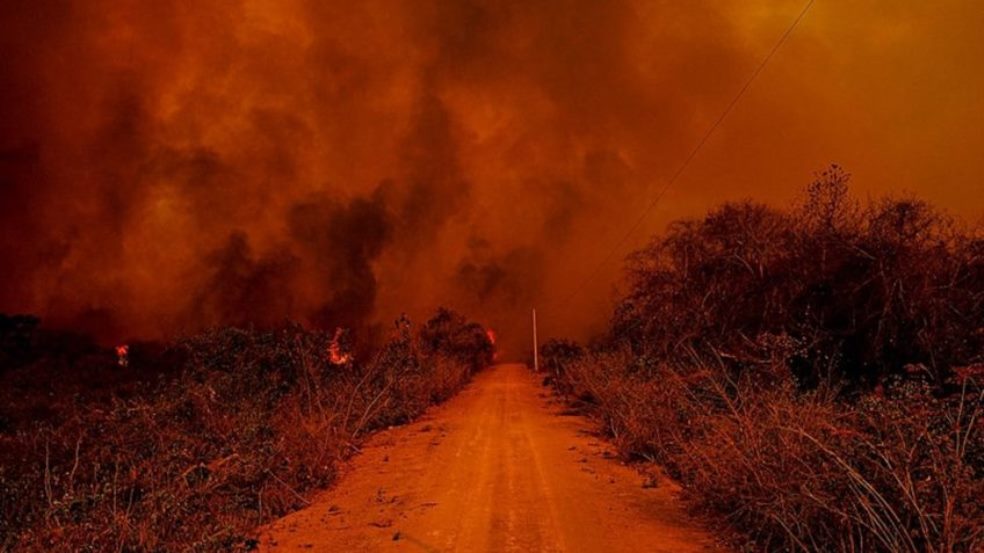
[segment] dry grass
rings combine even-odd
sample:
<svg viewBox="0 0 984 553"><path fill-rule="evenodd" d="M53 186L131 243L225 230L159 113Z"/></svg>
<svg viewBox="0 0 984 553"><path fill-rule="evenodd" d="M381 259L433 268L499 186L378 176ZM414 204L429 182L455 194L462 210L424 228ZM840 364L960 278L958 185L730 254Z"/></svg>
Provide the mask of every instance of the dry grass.
<svg viewBox="0 0 984 553"><path fill-rule="evenodd" d="M723 205L700 220L680 221L629 260L631 287L616 309L610 334L588 351L570 342L545 343L542 353L554 387L593 413L626 455L657 461L680 480L695 508L714 514L744 536L749 551L927 552L944 553L984 551L984 276L984 238L980 231L963 227L915 198L856 203L847 193L848 176L836 166L821 174L796 207L780 210L748 202Z"/></svg>
<svg viewBox="0 0 984 553"><path fill-rule="evenodd" d="M685 486L692 504L704 512L714 513L744 534L749 551L788 551L976 552L984 546L984 451L984 391L974 378L963 379L958 393L946 398L935 398L928 386L910 383L894 387L891 393L869 396L856 403L844 403L830 389L804 393L795 389L790 378L776 382L773 375L730 375L725 367L712 363L701 365L659 365L642 374L632 353L625 352L592 354L567 364L555 378L597 418L626 455L658 462Z"/></svg>
<svg viewBox="0 0 984 553"><path fill-rule="evenodd" d="M0 456L0 547L7 550L106 551L208 551L252 548L251 528L306 504L309 492L328 485L336 475L337 462L355 452L362 438L378 428L410 421L430 405L452 396L475 371L491 361L491 348L481 328L443 310L420 334L442 336L441 348L422 349L407 320L400 320L391 338L368 359L334 366L325 359L330 336L293 326L267 332L228 328L212 331L177 344L186 361L177 375L127 399L77 406L66 416L43 425L21 424L4 435Z"/></svg>

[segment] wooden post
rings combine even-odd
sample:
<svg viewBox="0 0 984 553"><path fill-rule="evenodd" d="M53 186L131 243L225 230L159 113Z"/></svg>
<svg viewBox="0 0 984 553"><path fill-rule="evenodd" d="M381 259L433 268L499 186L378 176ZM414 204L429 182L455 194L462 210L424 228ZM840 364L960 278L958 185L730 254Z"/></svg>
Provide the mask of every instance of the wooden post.
<svg viewBox="0 0 984 553"><path fill-rule="evenodd" d="M538 350L537 327L536 312L535 307L532 310L533 342L534 358L534 372L539 373Z"/></svg>

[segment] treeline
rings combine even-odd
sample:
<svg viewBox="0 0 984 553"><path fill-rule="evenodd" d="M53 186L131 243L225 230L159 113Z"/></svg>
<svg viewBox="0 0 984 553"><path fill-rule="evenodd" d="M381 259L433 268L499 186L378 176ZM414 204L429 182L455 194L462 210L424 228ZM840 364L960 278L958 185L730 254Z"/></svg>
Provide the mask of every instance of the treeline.
<svg viewBox="0 0 984 553"><path fill-rule="evenodd" d="M631 290L616 309L613 336L630 343L636 351L674 358L689 349L714 354L738 364L782 358L802 385L809 388L829 379L872 387L905 370L922 372L937 385L944 384L954 368L984 361L984 236L957 224L925 202L915 199L881 199L863 206L848 195L848 175L836 167L825 172L806 190L804 202L788 211L749 202L721 206L702 220L681 221L629 260Z"/></svg>
<svg viewBox="0 0 984 553"><path fill-rule="evenodd" d="M848 174L833 166L808 187L799 203L785 211L750 202L725 204L698 220L679 221L628 260L630 287L614 313L609 335L589 348L560 340L543 345L542 351L556 387L599 418L625 454L659 462L684 485L693 505L738 531L755 551L968 552L984 549L984 394L984 236L917 199L880 199L861 204L848 194Z"/></svg>
<svg viewBox="0 0 984 553"><path fill-rule="evenodd" d="M413 419L428 406L451 397L478 370L492 362L493 346L482 327L444 308L417 331L405 317L398 320L388 339L372 351L353 355L354 345L344 332L322 333L291 324L275 330L220 328L169 345L154 356L179 364L160 376L122 387L122 393L80 401L77 397L50 398L54 410L35 418L14 396L6 395L5 424L0 434L0 550L109 551L204 551L250 549L256 545L251 529L306 504L309 494L334 480L339 462L356 451L361 440L374 430ZM58 357L64 371L64 355L25 357L21 348L19 365L3 374L5 383L29 380L31 371ZM90 366L102 362L106 371L140 370L121 366L113 353L94 350L76 360ZM36 398L23 397L21 403L39 403Z"/></svg>

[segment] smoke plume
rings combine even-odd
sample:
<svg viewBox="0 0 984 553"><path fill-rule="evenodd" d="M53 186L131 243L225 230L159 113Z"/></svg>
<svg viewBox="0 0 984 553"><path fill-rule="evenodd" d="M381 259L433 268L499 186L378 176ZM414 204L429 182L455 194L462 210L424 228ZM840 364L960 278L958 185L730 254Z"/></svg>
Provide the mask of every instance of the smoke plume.
<svg viewBox="0 0 984 553"><path fill-rule="evenodd" d="M34 312L53 323L91 331L106 339L168 336L222 323L269 325L288 318L323 327L364 325L406 312L418 318L440 304L459 308L522 340L529 307L541 306L548 331L586 333L601 323L619 263L606 265L582 294L563 304L676 167L800 8L801 3L585 1L326 2L310 0L232 0L223 2L15 0L0 7L0 311ZM959 23L925 16L928 9L876 3L817 6L643 230L655 231L670 217L693 213L728 197L758 195L783 201L829 161L838 160L876 191L903 185L958 208L979 188L981 171L965 120L981 120L979 75L967 75L968 42L980 53L981 10L963 9ZM916 70L946 78L943 85L910 88L885 101L884 86ZM971 142L940 156L913 154L931 137L950 129ZM890 123L908 105L934 106L945 87L947 112ZM953 185L941 188L905 177L946 176ZM933 30L947 28L954 45L932 45Z"/></svg>

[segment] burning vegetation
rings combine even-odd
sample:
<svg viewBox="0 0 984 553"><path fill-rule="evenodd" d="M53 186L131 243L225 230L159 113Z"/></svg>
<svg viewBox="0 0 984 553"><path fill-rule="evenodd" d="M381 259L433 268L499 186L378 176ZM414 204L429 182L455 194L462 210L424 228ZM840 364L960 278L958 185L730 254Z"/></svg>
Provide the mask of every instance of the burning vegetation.
<svg viewBox="0 0 984 553"><path fill-rule="evenodd" d="M335 331L334 335L328 345L327 349L328 361L333 365L344 365L352 362L354 358L350 352L345 351L345 347L342 343L342 339L345 334L345 330L339 327Z"/></svg>
<svg viewBox="0 0 984 553"><path fill-rule="evenodd" d="M656 461L684 484L691 504L744 536L748 548L761 551L920 552L973 553L984 548L984 279L984 240L979 229L966 228L918 199L884 199L861 204L848 195L848 176L836 167L819 176L798 206L783 211L750 202L722 205L702 219L679 221L629 259L631 286L618 305L607 337L586 349L574 342L552 341L541 349L553 385L600 421L626 456Z"/></svg>
<svg viewBox="0 0 984 553"><path fill-rule="evenodd" d="M121 367L126 368L129 364L129 346L124 344L124 345L115 346L115 350L117 358L117 364Z"/></svg>
<svg viewBox="0 0 984 553"><path fill-rule="evenodd" d="M444 399L521 333L501 335L443 308L421 329L388 323L404 312L418 320L449 304L502 331L523 320L532 304L575 298L550 333L586 337L604 321L605 292L618 269L603 265L585 295L569 293L618 236L618 222L652 197L653 183L694 180L669 192L664 217L677 217L741 193L781 198L781 184L822 158L845 160L867 176L865 194L909 186L968 216L980 204L981 138L983 72L975 71L984 10L970 2L842 3L805 19L754 87L739 87L796 5L758 0L727 3L564 0L415 2L31 0L0 4L0 311L25 314L0 320L0 549L188 550L247 544L243 529L301 504L367 431L415 416L425 405ZM782 210L750 202L725 204L701 220L683 220L629 260L629 290L618 303L606 339L587 349L570 341L543 345L554 383L599 416L627 454L660 460L691 489L696 505L731 517L764 548L962 552L981 547L981 490L982 238L919 200L888 200L862 205L847 196L845 175L835 169L821 177L795 209ZM708 118L744 95L731 132L704 135ZM675 173L695 143L716 162ZM927 148L927 138L946 137L959 147ZM775 482L777 474L796 475L797 489Z"/></svg>
<svg viewBox="0 0 984 553"><path fill-rule="evenodd" d="M253 548L252 528L306 504L309 494L334 480L338 462L356 451L361 440L377 429L410 421L428 406L448 399L476 372L491 362L495 350L482 327L449 310L443 310L417 330L403 317L380 342L355 358L347 331L315 332L292 324L267 331L222 327L164 346L134 343L110 351L86 340L43 330L32 317L0 317L0 520L0 549L15 551L208 551Z"/></svg>

